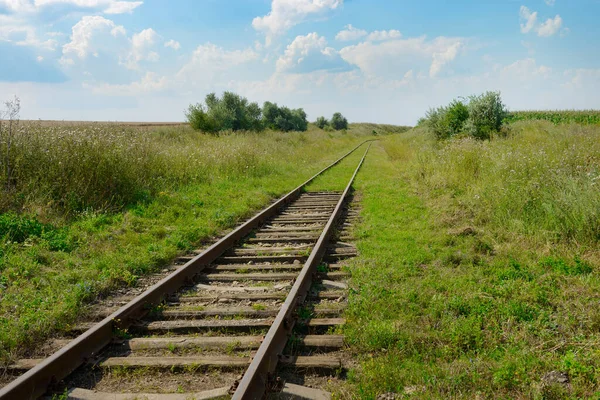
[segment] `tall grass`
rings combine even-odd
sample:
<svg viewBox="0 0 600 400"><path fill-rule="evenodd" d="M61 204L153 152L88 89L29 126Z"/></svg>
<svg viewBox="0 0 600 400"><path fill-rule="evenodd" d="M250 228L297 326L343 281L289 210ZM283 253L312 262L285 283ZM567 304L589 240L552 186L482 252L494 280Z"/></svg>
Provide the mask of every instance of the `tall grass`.
<svg viewBox="0 0 600 400"><path fill-rule="evenodd" d="M600 126L554 125L545 121L513 123L508 136L485 141L456 137L438 142L432 133L419 128L405 134L387 137L374 145L355 183L362 196L361 219L356 229L360 255L351 261L351 287L344 331L347 341L361 365L348 375L354 386L351 398L409 397L428 399L570 399L597 398L600 391L600 353L594 350L600 342L600 313L597 306L600 283L599 217L600 207Z"/></svg>
<svg viewBox="0 0 600 400"><path fill-rule="evenodd" d="M228 133L215 137L196 132L186 127L164 128L152 131L146 131L124 126L98 124L83 126L44 126L34 123L21 125L15 137L11 156L13 168L14 191L4 196L0 202L0 211L11 209L18 210L33 204L51 206L53 210L70 215L87 210L117 210L140 201L146 201L161 191L170 190L180 186L222 177L242 175L250 177L264 175L277 163L277 158L289 157L298 146L316 143L322 136L298 133L289 133L284 136L280 133ZM332 150L324 140L325 151Z"/></svg>
<svg viewBox="0 0 600 400"><path fill-rule="evenodd" d="M414 131L410 137L398 137L386 142L386 150L396 158L409 157L412 164L412 177L422 189L430 193L449 193L460 206L462 212L468 213L475 224L486 225L510 232L532 236L544 241L562 242L597 243L600 238L600 150L600 127L575 125L557 127L547 122L521 122L513 124L511 136L483 142L467 138L452 140L445 144L436 143L421 130Z"/></svg>

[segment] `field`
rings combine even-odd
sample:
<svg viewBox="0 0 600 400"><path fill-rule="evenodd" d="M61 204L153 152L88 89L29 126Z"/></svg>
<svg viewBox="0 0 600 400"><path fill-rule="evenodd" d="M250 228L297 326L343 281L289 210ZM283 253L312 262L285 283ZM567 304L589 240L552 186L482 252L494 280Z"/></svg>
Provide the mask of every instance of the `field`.
<svg viewBox="0 0 600 400"><path fill-rule="evenodd" d="M511 123L519 121L538 120L545 120L557 124L566 124L571 123L596 125L600 124L600 112L596 110L585 110L577 111L518 111L510 112L504 122Z"/></svg>
<svg viewBox="0 0 600 400"><path fill-rule="evenodd" d="M374 398L384 393L396 393L409 398L534 398L538 399L597 398L600 393L599 312L597 305L600 288L599 270L600 208L600 127L571 125L555 126L547 122L520 122L512 125L510 137L484 142L466 138L440 142L421 129L385 138L374 146L356 185L363 195L363 220L357 231L361 255L352 266L353 280L347 330L351 348L362 365L351 374L352 389L339 397Z"/></svg>
<svg viewBox="0 0 600 400"><path fill-rule="evenodd" d="M112 288L135 284L138 277L161 268L176 256L221 233L264 206L272 199L291 189L360 142L373 136L373 126L352 125L347 132L326 132L312 128L302 133L267 132L259 134L242 133L211 136L196 132L184 126L139 129L112 124L71 125L49 124L24 124L15 145L15 178L8 196L3 195L0 207L0 307L0 356L4 361L12 359L56 331L64 329L77 318L83 304Z"/></svg>
<svg viewBox="0 0 600 400"><path fill-rule="evenodd" d="M549 121L515 121L501 135L485 141L462 135L440 141L424 127L412 129L370 124L353 124L347 132L326 132L311 126L308 132L231 133L218 136L205 135L181 126L137 127L109 124L67 126L53 123L26 125L16 148L17 171L9 195L2 198L0 221L0 350L3 361L14 359L43 339L75 322L85 304L115 287L134 286L140 276L159 270L177 256L223 233L360 142L377 137L354 186L361 200L361 219L355 231L360 255L348 266L352 274L347 324L343 329L357 366L349 371L347 386L338 387L337 398L375 398L388 393L390 398L532 398L536 399L593 398L600 396L600 312L597 306L600 295L600 217L600 127L593 124L556 124ZM360 155L356 154L310 186L315 190L341 190Z"/></svg>

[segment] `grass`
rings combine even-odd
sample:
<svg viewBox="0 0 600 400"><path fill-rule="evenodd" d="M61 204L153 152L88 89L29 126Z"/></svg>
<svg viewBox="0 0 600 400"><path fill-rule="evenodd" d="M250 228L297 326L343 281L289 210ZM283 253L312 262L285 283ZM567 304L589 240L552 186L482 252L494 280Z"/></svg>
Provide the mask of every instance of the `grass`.
<svg viewBox="0 0 600 400"><path fill-rule="evenodd" d="M372 134L370 127L355 125L345 133L328 133L312 128L302 133L225 134L219 137L204 136L181 126L137 129L115 125L79 125L65 126L46 124L23 129L20 136L15 187L8 197L3 192L0 221L0 360L7 362L39 344L54 332L63 330L76 320L84 304L116 287L136 284L138 277L160 269L180 254L223 232L266 205L272 199L290 190Z"/></svg>
<svg viewBox="0 0 600 400"><path fill-rule="evenodd" d="M600 312L597 306L600 291L597 216L600 200L596 185L600 164L598 148L600 128L588 126L557 126L542 122L512 124L510 137L481 143L467 138L440 143L418 128L406 134L387 137L373 146L355 185L362 194L362 219L356 231L360 256L353 260L351 289L345 334L361 366L350 372L351 398L375 399L379 394L393 392L407 398L531 398L535 399L596 398L600 395L600 351ZM566 376L569 383L560 383L556 376Z"/></svg>

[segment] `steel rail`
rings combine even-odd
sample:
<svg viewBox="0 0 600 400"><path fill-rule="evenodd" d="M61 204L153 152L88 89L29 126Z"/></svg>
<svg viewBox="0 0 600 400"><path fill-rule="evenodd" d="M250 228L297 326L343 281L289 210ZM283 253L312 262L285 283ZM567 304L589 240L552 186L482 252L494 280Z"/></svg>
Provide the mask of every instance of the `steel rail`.
<svg viewBox="0 0 600 400"><path fill-rule="evenodd" d="M112 341L116 330L121 329L126 329L149 311L150 306L160 303L165 297L175 292L217 258L238 241L242 239L267 220L277 213L279 209L299 197L305 186L326 171L338 164L364 144L373 140L368 140L361 143L333 163L326 167L271 205L231 232L178 269L148 289L143 293L70 342L65 346L19 377L0 389L0 400L18 400L35 399L44 394L50 385L59 381L66 377L81 365L90 360Z"/></svg>
<svg viewBox="0 0 600 400"><path fill-rule="evenodd" d="M316 269L325 252L343 208L344 203L350 191L355 178L363 163L370 148L370 143L339 200L334 210L310 255L303 267L285 301L249 366L239 383L233 395L232 400L262 399L269 384L269 380L277 366L279 358L292 332L295 322L293 315L297 305L303 303L312 285L313 278L316 274Z"/></svg>

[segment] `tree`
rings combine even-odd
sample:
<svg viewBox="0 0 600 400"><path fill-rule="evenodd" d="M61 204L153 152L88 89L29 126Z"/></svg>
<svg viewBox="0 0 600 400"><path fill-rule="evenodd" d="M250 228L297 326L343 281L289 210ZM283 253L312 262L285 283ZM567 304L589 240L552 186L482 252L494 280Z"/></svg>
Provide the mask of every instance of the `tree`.
<svg viewBox="0 0 600 400"><path fill-rule="evenodd" d="M293 110L285 106L280 107L275 103L265 102L263 106L262 119L265 126L273 130L279 130L284 132L293 131L306 131L308 127L308 123L305 111L301 108Z"/></svg>
<svg viewBox="0 0 600 400"><path fill-rule="evenodd" d="M348 127L348 122L346 118L340 113L336 112L333 116L331 120L331 126L336 130L340 130L347 129Z"/></svg>
<svg viewBox="0 0 600 400"><path fill-rule="evenodd" d="M323 129L327 126L329 125L329 121L323 116L319 117L318 117L315 123L315 125L321 129Z"/></svg>
<svg viewBox="0 0 600 400"><path fill-rule="evenodd" d="M261 118L262 112L257 103L249 103L247 99L232 92L224 92L220 99L215 93L208 94L205 99L205 105L199 104L189 106L186 116L192 128L212 133L216 133L220 131L229 130L235 131L246 130L260 131L264 129Z"/></svg>
<svg viewBox="0 0 600 400"><path fill-rule="evenodd" d="M468 108L469 116L465 124L465 130L472 136L478 139L489 139L494 132L499 132L502 127L503 121L507 114L507 110L501 99L500 92L493 92L489 91L479 96L471 96Z"/></svg>

